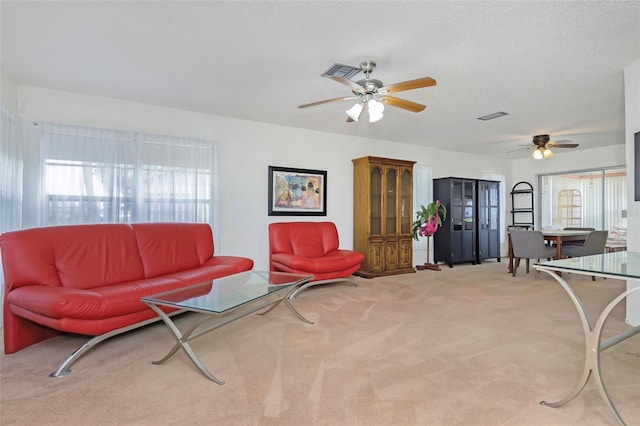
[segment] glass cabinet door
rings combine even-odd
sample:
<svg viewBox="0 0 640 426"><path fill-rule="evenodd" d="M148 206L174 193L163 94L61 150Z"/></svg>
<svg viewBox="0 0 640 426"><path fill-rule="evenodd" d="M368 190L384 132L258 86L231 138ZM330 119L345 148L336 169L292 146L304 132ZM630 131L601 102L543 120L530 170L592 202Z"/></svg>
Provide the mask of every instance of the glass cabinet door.
<svg viewBox="0 0 640 426"><path fill-rule="evenodd" d="M406 169L402 171L400 189L400 202L401 234L410 234L412 231L412 220L413 216L412 205L412 172Z"/></svg>
<svg viewBox="0 0 640 426"><path fill-rule="evenodd" d="M378 167L371 168L370 185L370 192L371 190L370 199L370 218L371 234L378 235L382 234L382 225L381 221L382 213L382 170Z"/></svg>
<svg viewBox="0 0 640 426"><path fill-rule="evenodd" d="M488 191L489 195L489 230L498 230L499 226L498 224L499 220L499 184L491 184Z"/></svg>
<svg viewBox="0 0 640 426"><path fill-rule="evenodd" d="M451 218L453 226L453 230L462 230L463 218L463 199L462 194L463 194L461 181L453 181L451 189Z"/></svg>
<svg viewBox="0 0 640 426"><path fill-rule="evenodd" d="M479 231L488 230L490 225L489 222L490 217L489 208L489 191L490 185L486 182L478 182L478 197L477 201L478 209L478 226Z"/></svg>
<svg viewBox="0 0 640 426"><path fill-rule="evenodd" d="M395 168L388 168L386 171L386 179L385 183L386 199L385 216L386 214L385 234L390 235L397 234L397 215L396 210L397 191L396 187L397 183L397 176Z"/></svg>
<svg viewBox="0 0 640 426"><path fill-rule="evenodd" d="M464 208L464 213L463 220L464 224L463 228L466 230L473 230L474 223L474 186L472 182L462 182L463 186Z"/></svg>

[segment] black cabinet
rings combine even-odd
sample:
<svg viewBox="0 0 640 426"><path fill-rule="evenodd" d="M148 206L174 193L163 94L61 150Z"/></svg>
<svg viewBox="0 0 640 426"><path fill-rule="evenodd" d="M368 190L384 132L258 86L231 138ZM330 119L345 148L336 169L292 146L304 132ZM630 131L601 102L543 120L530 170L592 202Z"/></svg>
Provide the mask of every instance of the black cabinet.
<svg viewBox="0 0 640 426"><path fill-rule="evenodd" d="M499 182L483 180L459 178L441 178L434 180L434 198L444 204L447 209L447 217L444 223L434 235L434 261L446 263L451 267L456 263L470 262L474 264L493 257L500 260L499 212L500 208L499 195Z"/></svg>
<svg viewBox="0 0 640 426"><path fill-rule="evenodd" d="M455 263L470 262L475 263L477 258L476 247L476 180L453 178L442 178L434 180L434 199L439 200L447 209L447 217L442 225L434 235L434 261L447 263L450 267Z"/></svg>
<svg viewBox="0 0 640 426"><path fill-rule="evenodd" d="M478 214L477 235L477 258L478 262L491 258L495 258L500 262L500 202L499 197L500 191L500 181L477 180L477 210Z"/></svg>

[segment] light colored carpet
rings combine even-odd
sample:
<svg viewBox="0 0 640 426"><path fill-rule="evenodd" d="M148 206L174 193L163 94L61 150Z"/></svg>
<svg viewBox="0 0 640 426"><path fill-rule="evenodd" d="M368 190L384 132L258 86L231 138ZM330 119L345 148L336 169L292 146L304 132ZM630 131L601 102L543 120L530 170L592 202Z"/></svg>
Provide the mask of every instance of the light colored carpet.
<svg viewBox="0 0 640 426"><path fill-rule="evenodd" d="M163 365L149 365L148 361L161 358L173 344L173 337L161 322L103 342L73 365L71 375L56 379L47 377L65 357L88 339L80 336L61 336L1 358L1 424L6 425L155 425L159 424L282 425L616 425L592 380L576 399L560 408L543 407L538 401L561 399L573 388L581 372L584 355L582 331L574 306L559 285L547 274L525 274L522 265L516 278L506 272L506 262L490 262L367 280L358 278L363 289L341 284L316 287L300 294L293 304L316 325L301 323L283 304L264 316L251 315L193 341L192 346L212 373L227 383L222 387L206 379L181 351ZM605 383L621 415L629 425L640 425L640 334L604 352L602 359ZM624 288L624 282L571 275L566 277L574 286L593 316ZM605 338L624 329L624 302L615 309L605 329ZM195 318L188 313L177 320L183 327Z"/></svg>

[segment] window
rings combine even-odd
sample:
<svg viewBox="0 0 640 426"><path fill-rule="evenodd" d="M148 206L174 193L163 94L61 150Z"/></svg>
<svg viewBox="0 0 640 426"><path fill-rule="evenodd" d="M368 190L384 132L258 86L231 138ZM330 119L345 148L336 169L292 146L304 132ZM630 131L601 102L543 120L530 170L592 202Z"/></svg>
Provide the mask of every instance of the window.
<svg viewBox="0 0 640 426"><path fill-rule="evenodd" d="M82 223L172 221L212 223L216 196L216 143L211 141L145 134L132 132L40 123L40 134L42 174L42 203L41 219L42 225L54 225Z"/></svg>
<svg viewBox="0 0 640 426"><path fill-rule="evenodd" d="M541 227L559 229L569 226L574 227L588 227L611 230L615 228L626 228L627 191L626 180L626 168L611 168L594 170L571 172L549 175L540 175L541 196L540 201Z"/></svg>

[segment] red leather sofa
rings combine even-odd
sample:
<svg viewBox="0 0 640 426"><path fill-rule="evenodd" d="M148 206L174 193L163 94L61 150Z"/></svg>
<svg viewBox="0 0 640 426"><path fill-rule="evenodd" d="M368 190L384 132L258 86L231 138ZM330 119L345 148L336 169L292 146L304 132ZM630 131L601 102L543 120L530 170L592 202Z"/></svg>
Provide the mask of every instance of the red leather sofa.
<svg viewBox="0 0 640 426"><path fill-rule="evenodd" d="M147 305L140 301L141 297L252 269L254 261L243 257L214 255L214 243L211 227L204 223L139 223L135 224L99 224L44 227L7 232L0 235L0 245L4 275L4 351L9 354L63 332L97 336L78 351L83 352L105 338L160 319ZM52 376L68 374L68 367L80 354L65 362Z"/></svg>
<svg viewBox="0 0 640 426"><path fill-rule="evenodd" d="M359 284L349 277L359 269L364 257L362 253L356 251L339 248L339 238L336 226L331 222L280 222L269 224L269 241L270 247L269 256L270 270L275 271L308 274L314 275L313 280L298 288L289 298L293 298L301 291L315 285L342 281L349 282L358 288Z"/></svg>

